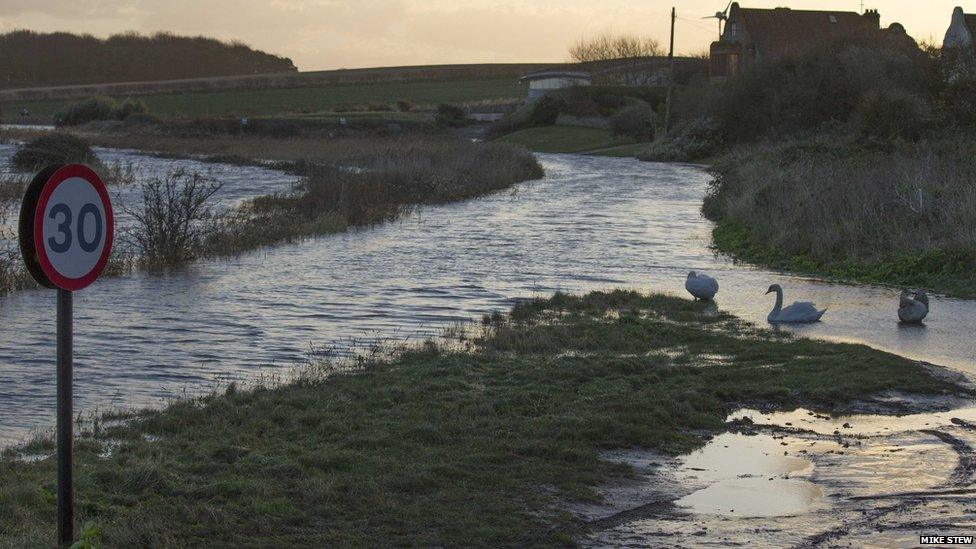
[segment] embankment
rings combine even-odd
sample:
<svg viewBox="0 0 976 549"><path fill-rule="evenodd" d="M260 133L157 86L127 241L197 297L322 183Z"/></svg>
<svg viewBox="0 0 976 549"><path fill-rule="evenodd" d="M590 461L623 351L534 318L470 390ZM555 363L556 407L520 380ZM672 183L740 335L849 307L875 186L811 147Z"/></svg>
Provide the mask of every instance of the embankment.
<svg viewBox="0 0 976 549"><path fill-rule="evenodd" d="M718 224L713 232L715 248L736 258L773 268L863 282L919 287L958 297L976 298L976 160L976 141L967 138L927 140L913 144L899 143L871 148L831 136L739 147L712 167L716 177L703 206L704 215Z"/></svg>

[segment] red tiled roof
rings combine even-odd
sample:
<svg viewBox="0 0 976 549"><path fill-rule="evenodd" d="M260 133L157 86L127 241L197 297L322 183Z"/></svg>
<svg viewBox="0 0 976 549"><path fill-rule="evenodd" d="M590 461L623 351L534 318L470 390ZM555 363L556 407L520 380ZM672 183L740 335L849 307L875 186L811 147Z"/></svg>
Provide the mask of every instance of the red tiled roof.
<svg viewBox="0 0 976 549"><path fill-rule="evenodd" d="M764 9L740 8L739 19L750 41L756 45L757 51L760 55L784 52L816 42L831 41L854 34L865 33L879 30L876 22L855 12L796 10L786 8Z"/></svg>
<svg viewBox="0 0 976 549"><path fill-rule="evenodd" d="M976 14L964 14L965 22L966 26L972 35L976 37Z"/></svg>

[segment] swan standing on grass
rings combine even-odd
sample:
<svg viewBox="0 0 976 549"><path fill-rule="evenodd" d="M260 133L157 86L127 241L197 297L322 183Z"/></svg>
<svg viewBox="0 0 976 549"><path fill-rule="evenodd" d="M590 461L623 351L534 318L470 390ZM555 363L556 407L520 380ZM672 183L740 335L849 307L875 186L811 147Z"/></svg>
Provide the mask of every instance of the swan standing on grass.
<svg viewBox="0 0 976 549"><path fill-rule="evenodd" d="M900 297L900 305L898 311L898 315L901 322L908 323L920 323L927 315L929 311L929 302L926 293L922 291L912 293L907 290L903 290Z"/></svg>
<svg viewBox="0 0 976 549"><path fill-rule="evenodd" d="M783 301L783 288L778 284L772 284L766 293L767 294L776 292L776 300L774 308L767 317L767 321L771 323L802 323L815 322L819 321L827 309L822 310L818 310L812 302L796 302L785 308L782 307Z"/></svg>
<svg viewBox="0 0 976 549"><path fill-rule="evenodd" d="M719 288L717 281L713 278L704 274L698 274L694 271L690 271L686 280L685 287L688 292L697 299L708 301L713 299Z"/></svg>

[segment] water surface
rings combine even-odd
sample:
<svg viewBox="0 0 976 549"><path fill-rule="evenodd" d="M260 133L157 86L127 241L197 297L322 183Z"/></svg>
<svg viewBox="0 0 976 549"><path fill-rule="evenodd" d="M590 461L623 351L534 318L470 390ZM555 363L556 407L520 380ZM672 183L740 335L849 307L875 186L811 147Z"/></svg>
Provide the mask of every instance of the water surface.
<svg viewBox="0 0 976 549"><path fill-rule="evenodd" d="M303 359L311 346L348 346L357 340L430 334L446 325L509 307L515 298L621 287L683 294L684 275L692 268L719 278L718 305L753 322L763 322L773 300L763 293L773 281L784 286L787 300L811 300L830 309L820 324L790 329L809 336L862 342L896 353L972 372L976 371L976 302L933 297L931 318L923 327L901 328L897 322L898 289L835 284L781 275L736 264L708 250L710 224L698 214L709 176L698 167L570 155L542 155L547 177L483 199L429 208L402 221L260 251L232 259L199 263L177 272L101 280L75 297L76 407L87 410L123 405L158 405L163 398L210 389L217 380L284 371ZM20 441L32 427L51 425L54 416L54 292L26 290L0 298L0 441ZM251 193L272 185L290 186L290 178L274 171L216 166L242 175L240 186L259 173L269 181L248 187Z"/></svg>

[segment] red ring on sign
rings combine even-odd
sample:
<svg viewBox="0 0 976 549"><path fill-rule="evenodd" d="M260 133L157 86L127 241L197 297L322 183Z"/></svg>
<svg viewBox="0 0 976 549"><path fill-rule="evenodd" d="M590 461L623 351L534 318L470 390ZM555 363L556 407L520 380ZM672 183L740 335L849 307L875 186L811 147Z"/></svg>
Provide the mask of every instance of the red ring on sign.
<svg viewBox="0 0 976 549"><path fill-rule="evenodd" d="M51 282L59 288L70 291L78 291L90 285L99 277L108 261L114 239L114 217L108 192L101 178L87 166L79 164L71 164L58 169L46 182L37 203L34 220L34 242L39 264ZM105 243L100 257L92 269L80 278L69 278L59 273L54 267L47 255L43 240L43 225L46 206L55 189L62 183L73 177L78 177L90 183L101 199L106 219L106 228Z"/></svg>

